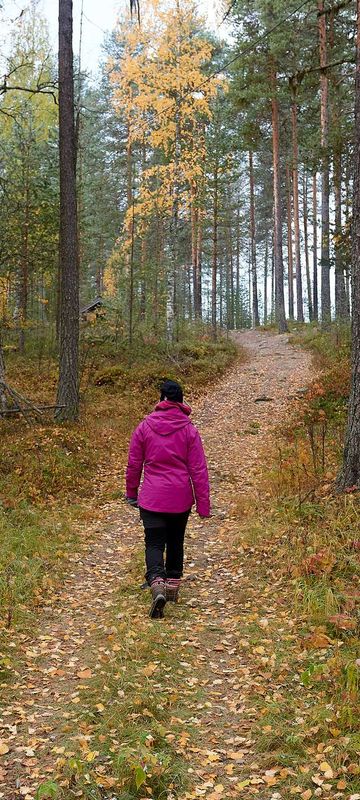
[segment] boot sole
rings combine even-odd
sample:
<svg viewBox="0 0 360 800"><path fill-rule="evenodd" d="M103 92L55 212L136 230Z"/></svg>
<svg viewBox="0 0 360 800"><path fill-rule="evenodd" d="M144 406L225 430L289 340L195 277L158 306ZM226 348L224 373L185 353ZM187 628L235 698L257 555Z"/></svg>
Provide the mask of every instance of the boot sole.
<svg viewBox="0 0 360 800"><path fill-rule="evenodd" d="M151 607L149 614L150 618L154 619L163 617L163 610L165 606L166 602L166 596L159 594L154 600Z"/></svg>

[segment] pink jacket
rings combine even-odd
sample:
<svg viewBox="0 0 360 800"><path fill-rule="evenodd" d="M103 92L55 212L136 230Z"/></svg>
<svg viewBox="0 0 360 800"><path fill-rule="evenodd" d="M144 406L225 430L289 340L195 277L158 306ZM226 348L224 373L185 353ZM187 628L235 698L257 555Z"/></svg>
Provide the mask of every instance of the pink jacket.
<svg viewBox="0 0 360 800"><path fill-rule="evenodd" d="M131 438L126 478L126 493L128 497L138 499L139 506L150 511L169 513L180 513L189 509L196 500L196 510L202 516L210 516L209 483L206 460L200 435L189 418L191 408L180 403L176 403L165 400L159 403L153 412L144 419L135 430ZM138 495L138 491L143 467L145 476Z"/></svg>

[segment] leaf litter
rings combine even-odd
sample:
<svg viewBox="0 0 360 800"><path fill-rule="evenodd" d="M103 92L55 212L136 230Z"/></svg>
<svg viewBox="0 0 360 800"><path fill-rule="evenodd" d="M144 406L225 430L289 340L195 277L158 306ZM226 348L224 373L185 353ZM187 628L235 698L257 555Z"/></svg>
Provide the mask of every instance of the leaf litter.
<svg viewBox="0 0 360 800"><path fill-rule="evenodd" d="M113 797L129 788L129 797L160 797L160 773L165 774L161 797L183 800L255 797L265 798L360 797L347 794L347 776L331 762L332 744L303 748L302 736L308 701L300 702L294 725L294 753L287 764L275 762L276 743L282 734L267 718L271 705L281 706L286 717L286 685L298 692L299 675L292 675L287 660L289 649L296 652L300 671L307 645L300 641L283 585L271 563L271 554L238 544L238 520L233 512L239 498L261 490L258 482L274 441L276 425L283 421L290 398L311 376L310 356L289 346L287 338L252 331L235 335L248 354L247 363L237 362L209 393L196 403L195 419L205 442L213 488L214 516L205 522L191 515L187 545L186 573L180 606L166 609L166 620L155 624L146 617L147 596L138 588L142 571L142 530L136 514L117 501L101 507L101 524L94 520L92 543L87 552L70 560L67 578L52 607L42 613L38 633L21 634L17 646L22 660L11 688L4 688L7 704L1 716L0 765L0 796L9 800L18 796L31 800L40 797ZM133 698L128 722L134 726L141 725L141 759L135 760L136 747L123 741L114 717L123 713L130 692ZM314 630L306 643L320 653L337 645L322 631ZM171 760L176 755L185 765L185 779L180 783L172 779ZM114 757L127 759L131 776L126 784L123 772L114 770ZM169 749L166 757L156 757L159 736ZM255 402L258 396L271 396L272 404ZM100 794L87 794L89 786L98 787Z"/></svg>

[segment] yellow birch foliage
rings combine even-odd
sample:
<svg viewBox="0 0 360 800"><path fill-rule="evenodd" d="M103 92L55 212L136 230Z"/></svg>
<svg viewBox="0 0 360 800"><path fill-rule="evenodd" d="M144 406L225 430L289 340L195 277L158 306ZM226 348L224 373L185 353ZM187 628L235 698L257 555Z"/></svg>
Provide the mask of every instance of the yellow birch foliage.
<svg viewBox="0 0 360 800"><path fill-rule="evenodd" d="M149 159L149 163L144 166L140 177L135 212L140 231L154 212L170 217L173 210L174 192L178 192L179 214L188 215L191 198L199 194L204 175L206 155L204 128L211 115L210 102L217 92L218 82L216 78L207 78L203 68L211 63L212 45L203 33L205 21L199 17L193 0L174 0L170 3L147 0L142 6L142 27L130 20L118 26L118 40L124 45L120 63L109 62L113 87L113 104L125 118L129 143L145 146L150 154L159 153L161 157ZM132 227L126 218L123 245L126 251L130 243L126 233ZM132 214L132 209L128 208L127 217Z"/></svg>

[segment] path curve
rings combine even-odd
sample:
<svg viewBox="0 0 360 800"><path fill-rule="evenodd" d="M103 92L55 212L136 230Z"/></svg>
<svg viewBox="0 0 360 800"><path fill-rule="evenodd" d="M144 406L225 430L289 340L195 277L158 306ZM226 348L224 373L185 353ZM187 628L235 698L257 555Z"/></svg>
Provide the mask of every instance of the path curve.
<svg viewBox="0 0 360 800"><path fill-rule="evenodd" d="M248 721L244 725L243 701L239 687L242 671L246 669L233 626L234 618L242 614L237 593L240 586L243 593L249 577L226 545L226 518L239 495L254 490L259 470L266 460L275 427L284 416L290 397L310 380L310 355L289 345L287 335L277 336L262 332L248 331L233 334L233 339L247 351L247 361L238 363L195 405L194 418L203 438L209 462L215 516L205 523L192 514L189 530L186 575L182 603L189 606L189 627L195 599L206 624L198 638L199 658L209 664L209 674L205 681L210 707L203 711L202 728L215 753L228 748L246 744ZM109 629L109 616L119 585L126 580L131 561L142 545L142 529L134 512L117 502L104 507L105 524L94 524L95 541L84 556L74 558L55 606L41 613L39 634L24 637L20 644L26 668L19 676L12 692L12 701L0 716L0 737L10 749L0 759L0 797L10 800L20 797L32 800L36 787L52 771L55 745L61 744L61 725L64 709L76 697L78 682L76 672L81 669L94 639ZM232 797L240 766L226 772L227 760L221 757L214 766L212 782L215 786L219 776L227 782L223 796ZM204 789L200 779L197 796L211 797L211 787ZM197 773L201 777L203 755L200 746ZM199 585L194 581L206 572L206 580ZM197 755L193 751L188 758L196 762ZM175 623L169 620L169 631Z"/></svg>

